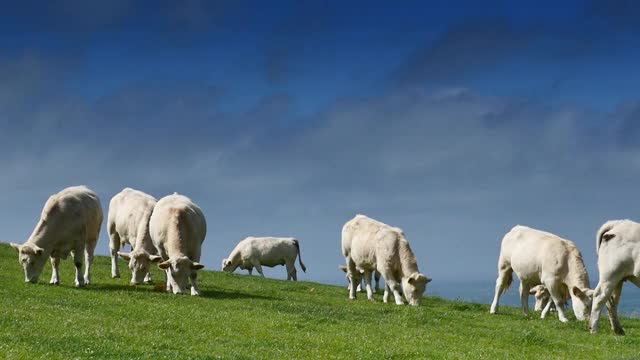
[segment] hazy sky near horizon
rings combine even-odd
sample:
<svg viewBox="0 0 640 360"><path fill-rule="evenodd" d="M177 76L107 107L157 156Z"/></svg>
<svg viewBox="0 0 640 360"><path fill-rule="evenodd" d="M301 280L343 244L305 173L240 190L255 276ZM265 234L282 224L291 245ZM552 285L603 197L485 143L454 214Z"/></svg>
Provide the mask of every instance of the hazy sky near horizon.
<svg viewBox="0 0 640 360"><path fill-rule="evenodd" d="M67 186L86 184L100 195L106 215L109 199L124 187L133 187L159 198L175 191L191 197L205 212L209 229L202 262L210 269L219 270L221 260L246 236L294 236L301 240L302 257L309 270L301 279L336 283L345 280L336 267L344 262L340 249L340 230L344 223L359 212L404 229L423 271L437 282L453 280L494 280L501 237L515 224L529 225L573 240L582 251L594 284L597 279L594 233L605 220L620 218L640 219L640 92L640 3L633 1L488 1L403 1L401 7L380 1L138 1L118 0L95 2L66 0L49 2L29 1L2 5L0 27L0 242L23 242L28 238L48 196ZM104 225L98 251L106 255L109 241ZM284 268L275 268L268 275L285 279Z"/></svg>

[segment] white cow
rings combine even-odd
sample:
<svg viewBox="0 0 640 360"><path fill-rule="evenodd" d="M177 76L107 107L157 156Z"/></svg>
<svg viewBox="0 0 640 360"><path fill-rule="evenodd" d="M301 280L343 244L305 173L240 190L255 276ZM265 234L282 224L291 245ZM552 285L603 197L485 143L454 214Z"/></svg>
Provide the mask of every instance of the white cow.
<svg viewBox="0 0 640 360"><path fill-rule="evenodd" d="M640 224L630 220L609 221L602 225L597 234L597 246L599 277L599 281L595 289L591 315L590 329L592 333L597 333L600 313L606 302L611 326L615 334L624 335L624 331L617 316L617 308L620 300L623 283L628 280L640 288Z"/></svg>
<svg viewBox="0 0 640 360"><path fill-rule="evenodd" d="M295 266L296 257L298 257L299 263L303 271L306 272L306 266L302 263L298 240L294 238L260 237L248 237L238 243L227 259L222 260L222 270L228 272L233 272L236 268L247 269L251 275L253 267L264 277L262 266L273 267L279 265L285 265L287 273L287 280L297 281L297 272Z"/></svg>
<svg viewBox="0 0 640 360"><path fill-rule="evenodd" d="M372 271L378 270L385 279L385 289L383 301L388 302L390 290L394 295L396 304L400 305L404 304L400 292L401 288L408 303L415 306L420 304L427 284L431 280L419 272L416 259L402 230L388 225L362 215L357 215L343 226L342 233L342 252L346 259L351 284L358 284L362 276L364 277L368 299L373 301L373 292L371 286ZM351 286L349 299L356 299L356 286Z"/></svg>
<svg viewBox="0 0 640 360"><path fill-rule="evenodd" d="M375 270L373 273L373 276L375 280L375 285L374 292L378 292L379 291L379 287L380 279L381 275L379 271ZM351 284L347 266L341 265L338 268L346 274L347 282L348 284L347 289L350 290L351 286ZM362 278L360 283L358 283L356 291L358 292L362 292L362 282Z"/></svg>
<svg viewBox="0 0 640 360"><path fill-rule="evenodd" d="M41 217L29 239L22 245L12 243L11 246L19 251L19 261L24 269L26 282L36 283L44 267L46 261L50 256L52 268L51 284L59 284L59 265L60 259L65 259L72 252L76 270L75 285L81 287L90 283L90 275L91 265L103 218L103 214L99 198L93 191L84 186L76 186L67 188L49 197L42 210ZM86 263L84 277L81 275L84 255Z"/></svg>
<svg viewBox="0 0 640 360"><path fill-rule="evenodd" d="M528 298L530 288L542 283L548 291L556 307L560 321L567 322L563 306L567 299L571 297L574 312L577 319L582 320L588 318L593 292L590 288L588 275L582 259L582 255L573 242L561 238L552 234L527 227L517 225L506 234L502 241L498 265L498 278L496 282L495 295L490 311L493 315L497 310L500 296L508 289L512 281L512 273L515 272L520 279L520 293L523 312L528 316ZM542 311L541 318L546 317L551 305L551 300Z"/></svg>
<svg viewBox="0 0 640 360"><path fill-rule="evenodd" d="M191 295L199 295L199 290L197 282L197 272L205 266L199 263L201 255L201 247L206 235L206 220L200 208L185 196L174 193L163 198L158 201L151 216L149 224L151 239L159 254L164 261L157 266L161 269L165 270L167 278L166 290L175 294L181 294L186 292L189 278L191 283Z"/></svg>
<svg viewBox="0 0 640 360"><path fill-rule="evenodd" d="M129 267L132 273L131 284L151 283L152 279L149 271L151 264L161 261L154 246L149 233L149 221L156 203L155 198L143 192L129 188L125 188L111 199L109 207L107 226L110 240L110 247L112 267L112 278L120 278L117 259L118 255L129 262ZM129 253L117 251L129 243L133 251Z"/></svg>

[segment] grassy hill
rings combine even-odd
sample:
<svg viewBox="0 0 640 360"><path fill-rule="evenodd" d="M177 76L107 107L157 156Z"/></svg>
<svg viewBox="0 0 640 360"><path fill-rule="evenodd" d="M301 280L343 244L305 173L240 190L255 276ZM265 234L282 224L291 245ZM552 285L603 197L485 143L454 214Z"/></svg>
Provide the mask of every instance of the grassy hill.
<svg viewBox="0 0 640 360"><path fill-rule="evenodd" d="M152 285L133 287L128 285L128 268L123 264L122 279L110 279L109 258L97 257L91 286L82 290L72 287L73 271L71 261L64 261L61 267L62 286L49 286L50 266L46 267L38 285L26 284L14 250L5 244L0 244L0 359L140 358L151 359L208 359L219 358L242 359L339 358L467 358L471 359L522 358L548 359L555 358L585 359L640 358L640 320L622 319L628 336L616 337L608 330L608 321L603 319L601 333L595 336L588 334L585 323L560 324L556 316L542 320L536 317L524 318L517 309L501 307L501 315L489 316L487 306L428 297L419 308L380 303L369 303L363 294L355 302L347 300L346 288L307 282L296 283L208 271L201 271L201 297L179 296L156 291ZM164 280L159 271L154 272L156 280Z"/></svg>

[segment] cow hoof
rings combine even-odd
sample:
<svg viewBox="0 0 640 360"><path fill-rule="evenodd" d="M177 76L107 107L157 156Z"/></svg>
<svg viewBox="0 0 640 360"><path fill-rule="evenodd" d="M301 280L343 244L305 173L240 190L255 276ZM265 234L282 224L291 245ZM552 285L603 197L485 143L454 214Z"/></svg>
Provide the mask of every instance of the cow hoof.
<svg viewBox="0 0 640 360"><path fill-rule="evenodd" d="M148 285L150 285L154 284L153 280L145 280L144 283Z"/></svg>
<svg viewBox="0 0 640 360"><path fill-rule="evenodd" d="M200 293L197 291L191 290L191 296L200 296Z"/></svg>
<svg viewBox="0 0 640 360"><path fill-rule="evenodd" d="M569 320L565 318L566 319L558 319L563 323L568 323L569 321Z"/></svg>
<svg viewBox="0 0 640 360"><path fill-rule="evenodd" d="M55 281L54 280L50 281L50 284L53 285L59 285L60 283L60 281L55 280L57 281Z"/></svg>
<svg viewBox="0 0 640 360"><path fill-rule="evenodd" d="M118 274L114 274L116 275L112 275L112 277L113 279L120 278L120 275Z"/></svg>

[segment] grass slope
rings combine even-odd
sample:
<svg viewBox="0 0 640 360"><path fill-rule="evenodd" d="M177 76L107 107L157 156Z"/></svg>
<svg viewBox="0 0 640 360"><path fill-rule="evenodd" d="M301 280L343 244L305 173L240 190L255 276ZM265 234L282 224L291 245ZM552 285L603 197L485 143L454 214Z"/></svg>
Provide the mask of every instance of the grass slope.
<svg viewBox="0 0 640 360"><path fill-rule="evenodd" d="M234 359L335 358L467 358L471 359L524 358L546 359L557 358L584 359L613 358L637 358L640 354L640 320L623 319L627 337L612 336L605 318L600 335L592 336L586 330L586 324L574 321L563 325L554 317L543 320L536 317L524 318L517 309L502 307L501 315L489 316L487 306L428 297L419 308L367 302L361 293L358 301L348 301L345 288L306 282L296 283L208 271L200 272L202 297L178 296L155 291L153 286L128 286L128 268L123 264L122 279L110 279L109 258L96 257L92 285L84 289L72 288L73 271L70 259L61 264L61 286L49 286L50 266L46 267L38 285L26 284L14 250L0 243L0 357L4 359L70 359L74 358L169 359L185 358L194 359L228 358ZM164 279L159 271L154 271L156 281Z"/></svg>

